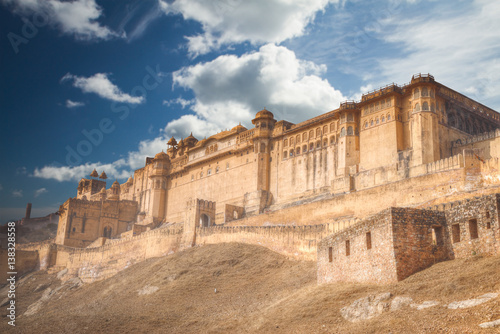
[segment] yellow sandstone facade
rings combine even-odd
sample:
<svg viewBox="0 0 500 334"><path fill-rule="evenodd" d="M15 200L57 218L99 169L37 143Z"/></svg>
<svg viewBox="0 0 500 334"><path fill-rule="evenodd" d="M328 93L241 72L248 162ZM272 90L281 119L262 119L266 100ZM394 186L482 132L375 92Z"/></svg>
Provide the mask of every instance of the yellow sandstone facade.
<svg viewBox="0 0 500 334"><path fill-rule="evenodd" d="M252 121L253 127L248 129L240 125L200 141L191 135L177 142L173 137L168 141L166 151L146 160L145 166L135 171L133 177L123 184L116 182L106 191L105 173L100 179L94 170L92 178L80 180L77 196L65 202L61 207L56 244L74 247L85 247L100 240L136 234L163 224L183 224L183 244L194 245L197 228L214 226L284 224L311 225L363 218L391 206L413 206L436 202L442 197L479 189L487 184L500 184L497 174L483 175L498 166L500 144L494 131L500 127L500 115L495 111L439 83L430 75L415 75L409 84L402 86L393 84L363 95L360 102L343 102L339 108L297 124L275 119L271 111L265 109L258 112Z"/></svg>

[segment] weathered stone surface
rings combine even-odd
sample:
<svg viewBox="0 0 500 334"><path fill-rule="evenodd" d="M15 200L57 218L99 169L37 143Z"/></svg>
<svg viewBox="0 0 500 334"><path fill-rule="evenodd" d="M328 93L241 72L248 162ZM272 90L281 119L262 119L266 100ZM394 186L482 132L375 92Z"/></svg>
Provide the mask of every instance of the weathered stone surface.
<svg viewBox="0 0 500 334"><path fill-rule="evenodd" d="M481 323L479 326L482 328L489 328L500 327L500 319L497 319L497 320L489 322Z"/></svg>
<svg viewBox="0 0 500 334"><path fill-rule="evenodd" d="M65 269L64 269L57 273L57 279L61 279L63 276L67 274L68 270L66 267Z"/></svg>
<svg viewBox="0 0 500 334"><path fill-rule="evenodd" d="M394 311L399 310L405 307L410 305L413 301L412 297L396 296L391 302L390 311Z"/></svg>
<svg viewBox="0 0 500 334"><path fill-rule="evenodd" d="M159 287L155 286L146 285L146 286L139 290L138 291L138 295L148 295L154 293L159 290Z"/></svg>
<svg viewBox="0 0 500 334"><path fill-rule="evenodd" d="M498 293L488 293L477 298L461 301L456 301L451 303L446 306L450 309L461 309L473 307L484 303L489 301L494 298L498 297Z"/></svg>
<svg viewBox="0 0 500 334"><path fill-rule="evenodd" d="M354 322L365 320L372 318L388 310L390 304L386 301L391 298L391 293L387 292L388 293L384 293L361 298L355 301L350 305L341 309L340 312L344 319L349 321Z"/></svg>
<svg viewBox="0 0 500 334"><path fill-rule="evenodd" d="M420 310L436 306L440 304L438 301L425 301L421 304L411 304L410 307L415 308L418 310Z"/></svg>

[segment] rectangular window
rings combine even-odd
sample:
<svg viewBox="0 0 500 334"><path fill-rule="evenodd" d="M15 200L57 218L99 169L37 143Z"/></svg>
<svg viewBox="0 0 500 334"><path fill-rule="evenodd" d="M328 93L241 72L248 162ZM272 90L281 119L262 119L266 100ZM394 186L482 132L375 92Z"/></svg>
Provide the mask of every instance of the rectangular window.
<svg viewBox="0 0 500 334"><path fill-rule="evenodd" d="M372 245L371 232L367 232L366 235L366 246L367 250L371 249L372 247Z"/></svg>
<svg viewBox="0 0 500 334"><path fill-rule="evenodd" d="M346 240L346 244L345 242L346 248L346 256L349 256L350 254L350 240Z"/></svg>
<svg viewBox="0 0 500 334"><path fill-rule="evenodd" d="M443 236L442 227L440 226L433 226L432 229L432 245L443 245Z"/></svg>
<svg viewBox="0 0 500 334"><path fill-rule="evenodd" d="M486 224L486 229L491 229L491 224L492 223L488 222Z"/></svg>
<svg viewBox="0 0 500 334"><path fill-rule="evenodd" d="M460 225L458 224L453 224L452 227L452 239L453 243L457 243L460 242Z"/></svg>
<svg viewBox="0 0 500 334"><path fill-rule="evenodd" d="M331 247L329 247L328 252L329 258L329 262L332 262L333 260L333 248Z"/></svg>
<svg viewBox="0 0 500 334"><path fill-rule="evenodd" d="M477 219L472 219L470 220L469 221L469 229L470 237L471 239L475 239L478 238L478 234Z"/></svg>

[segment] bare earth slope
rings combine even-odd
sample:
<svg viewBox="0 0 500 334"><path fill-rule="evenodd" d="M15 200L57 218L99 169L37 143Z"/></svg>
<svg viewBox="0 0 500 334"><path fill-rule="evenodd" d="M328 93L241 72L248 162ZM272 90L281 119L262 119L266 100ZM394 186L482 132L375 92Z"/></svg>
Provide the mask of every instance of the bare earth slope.
<svg viewBox="0 0 500 334"><path fill-rule="evenodd" d="M342 284L316 285L315 263L293 261L262 247L232 243L193 248L167 257L152 259L133 266L106 280L80 286L74 279L62 284L55 274L50 275L45 272L36 272L19 279L16 295L18 316L15 328L7 325L6 306L0 308L0 333L231 333L254 332L294 333L492 333L500 329L481 329L478 324L500 318L500 298L495 298L481 305L465 309L451 310L442 306L452 302L473 298L489 292L500 293L500 257L483 258L477 257L467 260L458 260L440 263L397 284L378 286L362 284ZM357 323L348 322L340 315L340 309L363 297L389 291L395 296L411 296L415 303L431 300L441 302L438 306L422 310L406 307L397 311L383 313L377 317ZM0 300L7 296L4 288L0 293Z"/></svg>

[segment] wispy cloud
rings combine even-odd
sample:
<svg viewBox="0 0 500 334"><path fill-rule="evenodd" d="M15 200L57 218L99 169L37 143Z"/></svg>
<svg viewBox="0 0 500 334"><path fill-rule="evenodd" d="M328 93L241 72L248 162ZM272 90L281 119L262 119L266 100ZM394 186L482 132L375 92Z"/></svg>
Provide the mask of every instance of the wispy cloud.
<svg viewBox="0 0 500 334"><path fill-rule="evenodd" d="M177 97L179 98L168 100L169 101L165 100L163 101L163 105L170 106L176 104L177 104L181 105L182 109L184 109L195 102L194 100L187 100L180 97Z"/></svg>
<svg viewBox="0 0 500 334"><path fill-rule="evenodd" d="M189 53L193 56L206 53L225 45L244 42L248 41L255 45L269 43L279 43L285 40L304 34L306 26L313 21L317 12L324 10L329 3L337 3L337 0L301 0L295 1L261 0L250 1L236 0L216 0L212 1L196 0L177 1L170 3L160 0L161 7L166 14L181 14L186 20L191 19L201 23L203 30L202 34L187 37Z"/></svg>
<svg viewBox="0 0 500 334"><path fill-rule="evenodd" d="M74 101L72 101L68 99L67 101L66 99L66 107L69 108L73 108L80 107L86 105L82 102Z"/></svg>
<svg viewBox="0 0 500 334"><path fill-rule="evenodd" d="M45 0L1 0L1 2L9 7L14 12L26 18L30 17L34 14L50 22L53 26L58 28L63 34L72 35L77 39L84 40L106 40L115 37L125 37L119 35L105 26L103 26L97 21L103 14L102 8L96 4L95 0L77 0L73 1Z"/></svg>
<svg viewBox="0 0 500 334"><path fill-rule="evenodd" d="M72 81L73 86L81 89L85 93L93 93L103 98L114 101L135 104L139 104L145 101L143 96L134 97L124 92L110 81L107 73L97 73L90 77L81 77L68 73L61 78L61 82Z"/></svg>
<svg viewBox="0 0 500 334"><path fill-rule="evenodd" d="M48 192L49 191L45 188L39 188L41 189L37 189L34 193L34 196L35 198L43 194Z"/></svg>
<svg viewBox="0 0 500 334"><path fill-rule="evenodd" d="M12 196L18 198L24 197L23 196L23 190L13 190L12 192Z"/></svg>
<svg viewBox="0 0 500 334"><path fill-rule="evenodd" d="M18 167L16 170L16 175L23 175L27 174L27 168L25 166L20 166L22 167Z"/></svg>

